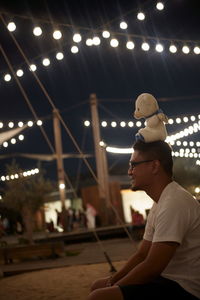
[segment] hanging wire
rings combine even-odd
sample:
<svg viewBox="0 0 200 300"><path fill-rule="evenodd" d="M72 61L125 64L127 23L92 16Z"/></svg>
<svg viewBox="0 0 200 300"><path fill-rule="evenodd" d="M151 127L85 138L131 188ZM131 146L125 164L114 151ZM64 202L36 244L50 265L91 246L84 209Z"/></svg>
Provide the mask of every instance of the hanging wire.
<svg viewBox="0 0 200 300"><path fill-rule="evenodd" d="M0 49L16 81L31 111L36 119L37 120L38 119L36 114L22 86L17 77L11 64L10 63L8 58L3 49L1 45L0 44ZM75 146L81 155L83 155L83 154L77 143L61 116L59 112L58 111L58 116L60 121L64 127L68 134L72 140ZM44 93L53 109L56 110L56 108L54 104L43 85L36 74L34 73L33 72L34 77ZM23 51L14 37L10 32L11 36L15 43L15 44L25 60L29 66L29 62ZM98 184L98 180L92 169L87 161L84 156L82 158L88 167L91 173L95 179ZM52 146L46 134L44 134L45 139L48 140L48 144L50 147L53 153L55 154L54 148ZM110 206L112 207L114 212L115 212L118 219L122 222L121 218L120 218L118 213L114 207L113 206L111 202L110 201ZM108 255L104 249L104 254L109 264L112 264L110 259ZM103 248L102 242L100 240L96 232L95 237L99 244L100 242L102 247ZM127 233L130 239L130 240L134 241L133 240L130 234L125 226L124 225L125 230ZM5 26L6 26L5 22L1 14L0 17ZM71 184L68 177L65 172L66 180ZM116 269L112 265L112 271ZM73 186L72 189L74 191ZM75 194L77 197L76 193Z"/></svg>

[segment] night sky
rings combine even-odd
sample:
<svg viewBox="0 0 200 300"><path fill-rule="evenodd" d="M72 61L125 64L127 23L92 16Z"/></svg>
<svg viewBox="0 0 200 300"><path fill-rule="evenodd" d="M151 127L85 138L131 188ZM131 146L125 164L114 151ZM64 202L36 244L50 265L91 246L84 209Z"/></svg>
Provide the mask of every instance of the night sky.
<svg viewBox="0 0 200 300"><path fill-rule="evenodd" d="M3 19L6 23L13 21L16 25L16 30L12 33L28 60L37 66L36 73L47 91L55 107L59 109L64 120L83 152L88 153L94 153L91 127L86 128L83 124L84 120L90 119L89 95L95 92L99 101L99 112L100 120L113 121L135 121L132 116L135 98L141 93L146 92L152 93L159 101L160 108L170 117L198 115L200 111L200 55L193 54L193 47L200 46L199 31L200 23L198 1L188 0L177 0L163 1L165 8L161 11L156 10L155 5L157 1L117 1L109 0L88 1L84 0L58 1L7 1L1 1L0 9ZM7 29L1 19L0 32L1 45L14 70L23 69L24 75L19 80L24 89L37 116L43 120L44 128L51 142L53 143L52 108L33 76L13 41ZM5 124L1 132L8 130L7 123L12 120L15 124L21 121L35 120L13 77L9 82L4 82L4 75L11 72L1 52L0 59L0 82L1 100L0 121ZM15 153L52 153L44 139L38 126L24 130L24 141L11 144L6 148L1 146L1 155ZM109 126L101 129L102 138L109 146L130 147L133 142L137 128L113 128ZM86 172L85 166L80 169L80 160L74 158L65 160L65 171L69 174L77 177L77 171ZM62 128L63 146L63 153L78 153L66 132ZM103 39L101 34L103 29L109 30L116 39L120 40L118 48L112 48L109 43L109 39ZM56 162L41 162L49 177L56 180ZM33 160L15 158L24 169L34 168L38 162ZM118 161L128 161L128 156L119 157L108 154L108 162L110 169ZM101 38L101 45L89 47L85 44L86 38L91 38L96 35ZM42 27L43 32L39 38L33 35L32 30L35 25ZM1 159L1 165L0 176L5 174L5 164L10 163L12 159ZM72 37L77 31L83 36L80 44L73 43ZM53 29L59 29L62 33L62 37L59 41L52 38ZM141 44L144 39L150 43L150 49L147 53L141 49ZM159 40L165 48L161 54L153 49ZM146 15L145 21L138 21L136 15L141 9ZM178 50L174 55L167 50L172 42L177 46ZM126 43L129 39L135 42L135 48L131 50L126 49ZM170 134L180 129L183 125L166 127ZM181 50L186 43L191 49L191 53L185 55ZM51 62L50 66L44 67L41 60L47 56ZM120 21L126 21L129 27L125 30L120 29L119 25ZM64 59L59 61L54 57L58 51L64 53ZM74 44L80 48L78 54L71 54L71 48ZM199 132L187 139L199 141ZM88 160L94 167L94 159Z"/></svg>

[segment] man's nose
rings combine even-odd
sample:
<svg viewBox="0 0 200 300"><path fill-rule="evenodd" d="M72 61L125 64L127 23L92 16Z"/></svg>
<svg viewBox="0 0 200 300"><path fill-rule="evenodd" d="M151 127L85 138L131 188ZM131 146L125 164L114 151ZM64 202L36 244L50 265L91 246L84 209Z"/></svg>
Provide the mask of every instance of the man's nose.
<svg viewBox="0 0 200 300"><path fill-rule="evenodd" d="M128 175L131 176L132 175L132 171L133 171L131 167L129 167L128 171Z"/></svg>

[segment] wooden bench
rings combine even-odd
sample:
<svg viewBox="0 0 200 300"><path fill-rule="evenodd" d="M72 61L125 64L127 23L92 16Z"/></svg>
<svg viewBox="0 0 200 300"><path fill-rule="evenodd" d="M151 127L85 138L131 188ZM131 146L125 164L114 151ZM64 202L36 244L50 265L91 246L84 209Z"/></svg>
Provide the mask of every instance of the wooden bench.
<svg viewBox="0 0 200 300"><path fill-rule="evenodd" d="M56 258L60 256L64 256L64 243L62 242L56 242L54 243L46 243L30 245L20 246L8 246L0 248L0 258L1 262L3 260L5 265L6 264L12 263L16 261L19 261L26 260L36 258L34 259L51 258Z"/></svg>

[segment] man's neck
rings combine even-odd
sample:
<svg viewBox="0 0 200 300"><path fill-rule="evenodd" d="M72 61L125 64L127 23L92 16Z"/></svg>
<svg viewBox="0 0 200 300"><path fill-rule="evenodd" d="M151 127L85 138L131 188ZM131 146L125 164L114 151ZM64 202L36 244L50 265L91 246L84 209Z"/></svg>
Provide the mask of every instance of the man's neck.
<svg viewBox="0 0 200 300"><path fill-rule="evenodd" d="M164 179L166 180L159 181L159 180L154 182L151 186L146 192L152 200L156 202L157 204L163 191L167 185L173 181L172 179L167 177L167 178ZM159 185L158 183L159 182Z"/></svg>

